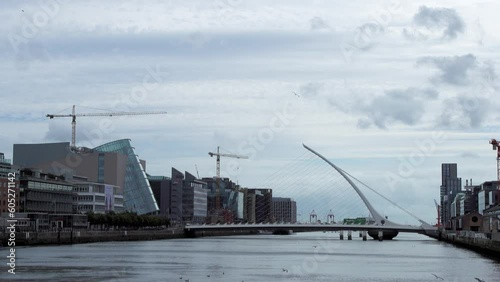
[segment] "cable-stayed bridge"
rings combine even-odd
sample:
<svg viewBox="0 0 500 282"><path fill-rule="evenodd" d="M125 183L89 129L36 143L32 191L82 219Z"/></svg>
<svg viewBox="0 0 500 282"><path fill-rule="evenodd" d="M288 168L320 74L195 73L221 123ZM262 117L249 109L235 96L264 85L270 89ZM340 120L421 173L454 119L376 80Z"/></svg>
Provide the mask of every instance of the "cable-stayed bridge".
<svg viewBox="0 0 500 282"><path fill-rule="evenodd" d="M403 232L424 234L433 237L438 237L438 232L437 228L424 221L357 179L331 162L326 158L308 146L303 145L306 150L314 155L316 163L318 158L329 167L329 171L324 171L322 174L340 176L339 178L332 181L326 181L327 177L325 177L325 185L334 193L336 188L343 186L345 191L343 194L333 194L336 201L332 201L334 206L352 206L368 210L370 221L366 224L342 224L328 221L322 224L316 223L251 223L229 224L205 225L189 225L185 227L185 232L192 236L203 235L203 232L218 231L226 231L229 233L232 231L268 231L277 233L288 232L338 231L340 232L341 239L343 239L343 231L348 231L348 238L351 239L351 231L360 231L360 235L366 240L366 234L376 239L391 239L398 235L399 232ZM420 224L414 225L397 223L390 220L377 211L365 195L356 182L360 183L367 188L404 213L416 220ZM292 188L292 184L297 184L297 180L291 180L287 186ZM305 173L312 173L315 171L310 169L303 172ZM332 185L335 183L341 183L344 185ZM353 202L353 197L355 203L351 204L345 204ZM278 175L273 178L280 179Z"/></svg>

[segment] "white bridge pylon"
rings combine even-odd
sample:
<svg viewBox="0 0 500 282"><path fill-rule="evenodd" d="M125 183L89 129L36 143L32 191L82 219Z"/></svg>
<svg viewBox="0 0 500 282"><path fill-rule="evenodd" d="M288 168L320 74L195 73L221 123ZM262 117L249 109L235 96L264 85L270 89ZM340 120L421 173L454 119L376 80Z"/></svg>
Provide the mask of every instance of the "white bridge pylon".
<svg viewBox="0 0 500 282"><path fill-rule="evenodd" d="M344 171L335 165L323 156L311 148L303 144L304 148L311 152L320 158L327 163L337 171L351 186L356 192L362 200L368 209L372 216L375 222L374 225L390 227L404 227L405 225L398 224L391 221L382 216L371 204L368 200L353 181L348 177ZM435 227L420 219L416 217L412 214L398 206L394 203L390 202L400 208L405 212L416 218L421 224L421 228L425 230L435 230ZM383 197L389 201L387 198Z"/></svg>

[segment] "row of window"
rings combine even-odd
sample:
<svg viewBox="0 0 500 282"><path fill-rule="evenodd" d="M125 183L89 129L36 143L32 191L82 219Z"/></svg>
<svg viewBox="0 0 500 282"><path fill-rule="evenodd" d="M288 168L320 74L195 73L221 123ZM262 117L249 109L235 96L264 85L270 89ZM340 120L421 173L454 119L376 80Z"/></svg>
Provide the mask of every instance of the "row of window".
<svg viewBox="0 0 500 282"><path fill-rule="evenodd" d="M71 212L72 208L72 204L68 204L56 203L55 206L46 202L28 202L26 209L26 210L31 211L36 211L57 212L61 213L62 212Z"/></svg>
<svg viewBox="0 0 500 282"><path fill-rule="evenodd" d="M78 185L79 186L75 186L73 190L75 192L87 192L100 193L104 194L106 189L104 188L107 186L103 185L86 185L82 186ZM113 190L113 194L122 194L122 189L119 188L121 187L116 186L112 186Z"/></svg>
<svg viewBox="0 0 500 282"><path fill-rule="evenodd" d="M84 213L88 211L104 212L106 210L105 207L106 206L100 205L79 205L76 207L76 211L80 213ZM124 208L122 207L114 207L114 211L118 213L124 211Z"/></svg>
<svg viewBox="0 0 500 282"><path fill-rule="evenodd" d="M33 189L45 190L60 191L66 191L70 192L73 191L73 187L71 186L57 184L40 182L29 181L28 184L28 188Z"/></svg>

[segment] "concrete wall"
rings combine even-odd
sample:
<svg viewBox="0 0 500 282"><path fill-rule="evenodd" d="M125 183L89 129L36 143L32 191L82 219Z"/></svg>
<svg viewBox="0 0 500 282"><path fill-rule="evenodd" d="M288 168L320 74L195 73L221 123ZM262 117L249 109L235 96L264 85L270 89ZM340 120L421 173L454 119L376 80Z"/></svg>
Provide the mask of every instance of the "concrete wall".
<svg viewBox="0 0 500 282"><path fill-rule="evenodd" d="M496 257L500 257L500 236L492 236L492 239L488 239L483 233L467 232L461 232L457 235L454 231L453 233L445 234L442 235L441 239L452 244L469 249L482 253Z"/></svg>
<svg viewBox="0 0 500 282"><path fill-rule="evenodd" d="M28 144L13 144L13 164L23 167L30 168L35 168L40 164L55 160L64 160L63 164L66 163L66 158L68 154L71 154L70 149L70 142L61 142L59 143Z"/></svg>
<svg viewBox="0 0 500 282"><path fill-rule="evenodd" d="M84 231L62 232L16 232L16 245L33 245L56 244L64 244L87 243L94 242L117 241L151 240L176 238L180 238L184 237L184 230L180 229L171 229L167 230L139 230L117 231ZM7 239L4 235L0 233L0 238L5 247L7 243Z"/></svg>

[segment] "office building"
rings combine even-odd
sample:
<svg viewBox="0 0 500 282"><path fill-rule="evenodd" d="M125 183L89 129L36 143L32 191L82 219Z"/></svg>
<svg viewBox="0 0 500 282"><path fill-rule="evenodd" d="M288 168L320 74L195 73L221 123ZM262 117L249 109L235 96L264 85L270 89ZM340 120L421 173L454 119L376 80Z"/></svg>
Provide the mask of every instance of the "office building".
<svg viewBox="0 0 500 282"><path fill-rule="evenodd" d="M182 204L183 216L183 221L186 223L204 223L206 219L207 215L207 184L204 182L197 179L191 174L185 171L185 176L183 184Z"/></svg>
<svg viewBox="0 0 500 282"><path fill-rule="evenodd" d="M478 199L477 206L478 204L477 212L483 215L483 211L495 205L499 202L498 195L498 191L497 189L499 181L487 181L479 185L480 189L477 196L477 201Z"/></svg>
<svg viewBox="0 0 500 282"><path fill-rule="evenodd" d="M272 189L260 188L254 189L248 189L247 194L248 199L247 203L247 210L248 222L254 222L259 223L264 222L268 222L272 221L273 217L272 210Z"/></svg>
<svg viewBox="0 0 500 282"><path fill-rule="evenodd" d="M14 164L20 166L41 169L45 172L57 175L64 175L66 179L71 179L75 176L87 178L89 182L106 184L123 188L124 202L124 209L141 214L155 214L159 210L144 169L146 163L138 159L129 139L122 139L99 146L93 149L80 147L78 152L71 150L69 142L34 144L14 144Z"/></svg>
<svg viewBox="0 0 500 282"><path fill-rule="evenodd" d="M87 181L72 181L74 194L73 202L73 213L85 213L89 212L100 213L105 213L112 212L119 213L124 212L123 190L121 187L107 184L89 182Z"/></svg>
<svg viewBox="0 0 500 282"><path fill-rule="evenodd" d="M42 173L40 170L22 169L20 172L19 187L20 185L20 194L19 211L27 213L36 213L71 214L73 211L73 188L72 184L66 181L64 177L46 173Z"/></svg>
<svg viewBox="0 0 500 282"><path fill-rule="evenodd" d="M156 201L159 208L159 216L165 216L170 217L171 210L170 209L170 192L171 178L164 176L154 176L148 175L148 179L154 195Z"/></svg>
<svg viewBox="0 0 500 282"><path fill-rule="evenodd" d="M297 212L296 203L293 199L289 198L273 197L272 200L272 212L274 219L274 221L279 222L292 223L296 223L297 219L296 218Z"/></svg>
<svg viewBox="0 0 500 282"><path fill-rule="evenodd" d="M447 229L451 228L451 205L454 200L456 195L461 191L461 178L457 178L457 164L453 163L442 163L442 183L440 187L441 218L442 225Z"/></svg>

